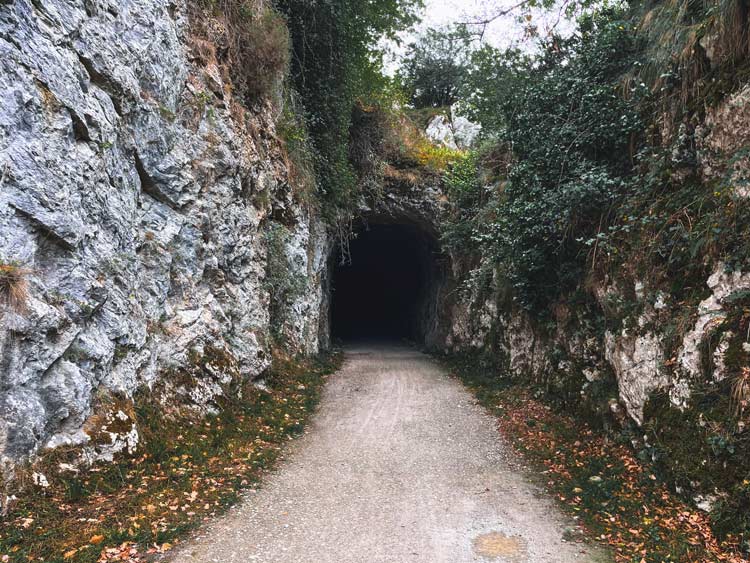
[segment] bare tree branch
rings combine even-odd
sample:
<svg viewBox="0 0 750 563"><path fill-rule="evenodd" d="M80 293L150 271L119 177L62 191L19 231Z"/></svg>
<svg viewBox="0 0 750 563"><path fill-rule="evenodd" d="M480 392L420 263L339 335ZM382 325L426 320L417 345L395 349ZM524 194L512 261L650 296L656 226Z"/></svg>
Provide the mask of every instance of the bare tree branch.
<svg viewBox="0 0 750 563"><path fill-rule="evenodd" d="M518 9L530 4L533 0L521 0L508 8L504 8L487 17L470 21L458 22L459 25L468 26L476 26L481 29L477 33L480 40L482 40L489 25L501 18L508 15Z"/></svg>

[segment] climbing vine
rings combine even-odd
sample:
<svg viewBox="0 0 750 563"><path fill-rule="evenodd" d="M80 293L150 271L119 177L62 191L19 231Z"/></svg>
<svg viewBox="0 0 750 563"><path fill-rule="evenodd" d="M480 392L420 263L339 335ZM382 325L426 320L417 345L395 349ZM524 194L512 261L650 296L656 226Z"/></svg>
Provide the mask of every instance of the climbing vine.
<svg viewBox="0 0 750 563"><path fill-rule="evenodd" d="M320 196L325 203L324 211L329 217L334 217L342 210L351 209L355 204L358 192L357 174L350 160L350 130L352 126L352 116L357 100L372 98L376 92L385 90L386 82L381 73L380 57L375 44L383 37L395 38L397 32L416 22L416 9L421 6L421 0L377 0L369 2L353 2L346 0L279 0L278 9L286 16L292 43L291 83L301 96L305 119L315 153L314 164Z"/></svg>

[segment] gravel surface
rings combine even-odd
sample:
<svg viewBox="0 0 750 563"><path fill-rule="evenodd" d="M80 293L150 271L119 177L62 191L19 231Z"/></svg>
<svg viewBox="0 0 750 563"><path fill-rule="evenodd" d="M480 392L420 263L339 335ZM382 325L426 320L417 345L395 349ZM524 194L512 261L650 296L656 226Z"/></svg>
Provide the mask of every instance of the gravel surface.
<svg viewBox="0 0 750 563"><path fill-rule="evenodd" d="M378 346L348 348L344 367L329 379L319 410L305 435L292 443L278 471L268 476L260 490L249 494L240 504L171 554L170 562L265 563L458 563L479 561L581 563L607 560L595 547L563 541L563 532L570 523L524 476L525 470L496 429L495 422L460 384L427 356L408 348Z"/></svg>

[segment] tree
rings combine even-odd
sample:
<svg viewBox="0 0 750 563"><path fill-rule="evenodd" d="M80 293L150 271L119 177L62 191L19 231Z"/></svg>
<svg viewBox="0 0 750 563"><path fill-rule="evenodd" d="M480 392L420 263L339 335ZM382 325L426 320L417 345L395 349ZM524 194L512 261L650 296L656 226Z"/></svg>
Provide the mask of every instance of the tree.
<svg viewBox="0 0 750 563"><path fill-rule="evenodd" d="M471 43L464 27L449 30L429 29L413 43L409 45L409 53L402 61L399 77L414 106L418 108L450 106L457 101L467 75L469 54L471 50Z"/></svg>

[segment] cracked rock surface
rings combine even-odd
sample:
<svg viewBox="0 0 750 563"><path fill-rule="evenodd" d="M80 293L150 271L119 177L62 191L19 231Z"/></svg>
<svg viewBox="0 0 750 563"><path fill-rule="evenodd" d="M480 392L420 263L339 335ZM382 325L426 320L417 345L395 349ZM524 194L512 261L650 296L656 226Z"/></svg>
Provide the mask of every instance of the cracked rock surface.
<svg viewBox="0 0 750 563"><path fill-rule="evenodd" d="M329 244L322 223L293 199L269 106L250 112L241 108L224 82L217 61L196 56L184 0L18 0L0 3L0 264L13 264L28 272L29 294L24 311L0 311L0 461L17 461L45 446L87 442L84 427L99 397L114 393L129 398L137 387L155 385L163 373L195 362L209 349L230 352L241 378L257 377L269 366L269 293L265 285L268 224L282 215L290 272L307 285L286 307L285 333L291 352L317 352L320 319L326 316L321 283ZM200 401L207 404L222 385L205 370ZM247 132L253 128L269 134L254 138Z"/></svg>

